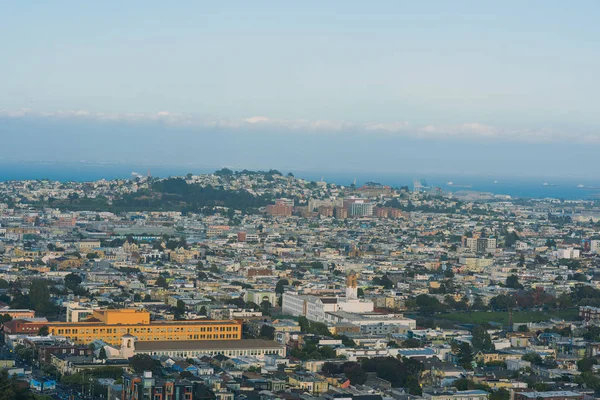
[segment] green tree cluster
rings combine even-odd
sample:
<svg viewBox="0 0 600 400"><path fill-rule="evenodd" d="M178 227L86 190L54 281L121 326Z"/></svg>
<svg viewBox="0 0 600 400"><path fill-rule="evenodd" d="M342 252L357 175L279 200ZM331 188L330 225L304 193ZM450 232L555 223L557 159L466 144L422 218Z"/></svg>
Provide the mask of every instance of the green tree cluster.
<svg viewBox="0 0 600 400"><path fill-rule="evenodd" d="M322 368L322 372L327 375L331 375L344 374L350 381L351 385L361 385L365 383L367 379L367 375L360 363L356 362L346 362L339 364L338 363L326 362Z"/></svg>
<svg viewBox="0 0 600 400"><path fill-rule="evenodd" d="M410 394L417 395L422 395L422 390L419 381L419 375L424 366L418 361L411 359L405 358L401 360L393 357L376 357L378 358L362 359L362 367L366 373L372 372L376 373L377 377L389 381L393 387L403 387L407 389Z"/></svg>

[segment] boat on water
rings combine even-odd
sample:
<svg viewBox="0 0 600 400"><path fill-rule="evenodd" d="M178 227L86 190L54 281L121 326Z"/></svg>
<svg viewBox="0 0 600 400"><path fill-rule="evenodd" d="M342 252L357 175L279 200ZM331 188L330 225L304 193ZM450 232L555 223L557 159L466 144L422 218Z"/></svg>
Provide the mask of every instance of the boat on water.
<svg viewBox="0 0 600 400"><path fill-rule="evenodd" d="M451 186L455 184L451 181L448 181L447 184L449 186Z"/></svg>

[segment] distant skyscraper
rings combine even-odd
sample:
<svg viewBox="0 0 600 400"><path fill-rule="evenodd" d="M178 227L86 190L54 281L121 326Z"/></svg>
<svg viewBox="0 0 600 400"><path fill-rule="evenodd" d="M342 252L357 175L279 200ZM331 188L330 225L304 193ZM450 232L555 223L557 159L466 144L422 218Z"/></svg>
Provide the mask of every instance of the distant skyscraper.
<svg viewBox="0 0 600 400"><path fill-rule="evenodd" d="M369 202L363 201L358 202L350 203L349 211L349 215L358 217L373 216L374 204Z"/></svg>

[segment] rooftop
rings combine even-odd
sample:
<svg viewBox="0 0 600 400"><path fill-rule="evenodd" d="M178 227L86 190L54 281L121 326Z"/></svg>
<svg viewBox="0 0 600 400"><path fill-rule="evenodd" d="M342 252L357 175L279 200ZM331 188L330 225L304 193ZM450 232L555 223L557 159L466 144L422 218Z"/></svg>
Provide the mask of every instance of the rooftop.
<svg viewBox="0 0 600 400"><path fill-rule="evenodd" d="M582 397L582 394L570 391L550 391L540 392L535 391L531 392L517 392L517 394L524 396L528 398L536 399L541 397L542 398L566 397Z"/></svg>
<svg viewBox="0 0 600 400"><path fill-rule="evenodd" d="M282 348L283 346L274 341L258 339L243 339L239 340L223 340L201 341L196 340L176 341L140 341L135 343L135 347L136 351L169 350L207 350L218 349L237 350L267 348Z"/></svg>

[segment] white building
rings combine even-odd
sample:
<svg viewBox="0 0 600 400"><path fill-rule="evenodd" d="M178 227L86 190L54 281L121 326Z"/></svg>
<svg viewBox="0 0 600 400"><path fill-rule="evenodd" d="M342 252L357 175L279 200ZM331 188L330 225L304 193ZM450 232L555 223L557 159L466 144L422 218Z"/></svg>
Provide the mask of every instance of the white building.
<svg viewBox="0 0 600 400"><path fill-rule="evenodd" d="M590 251L595 254L596 254L600 253L600 240L591 240L590 243Z"/></svg>
<svg viewBox="0 0 600 400"><path fill-rule="evenodd" d="M397 325L405 327L409 329L416 329L416 320L404 317L402 314L397 314L391 313L389 314L369 312L365 313L355 313L343 311L339 311L337 312L330 312L326 314L326 322L334 324L347 323L360 326L367 325Z"/></svg>
<svg viewBox="0 0 600 400"><path fill-rule="evenodd" d="M566 249L560 249L556 250L555 254L557 259L573 259L580 258L580 249L568 248Z"/></svg>
<svg viewBox="0 0 600 400"><path fill-rule="evenodd" d="M303 316L312 321L321 322L325 322L325 313L339 310L338 299L335 297L321 297L310 295L301 295L295 292L284 292L283 297L282 310L283 314L295 316Z"/></svg>
<svg viewBox="0 0 600 400"><path fill-rule="evenodd" d="M284 292L282 302L282 313L294 316L303 316L312 321L321 322L325 322L326 318L326 313L333 312L342 311L354 313L366 313L374 311L374 303L370 301L358 299L357 279L356 274L352 273L347 277L346 297L344 298L307 295L302 295L295 292Z"/></svg>
<svg viewBox="0 0 600 400"><path fill-rule="evenodd" d="M80 322L86 319L93 314L94 310L100 309L99 305L93 304L82 304L78 302L71 302L66 304L66 322Z"/></svg>

